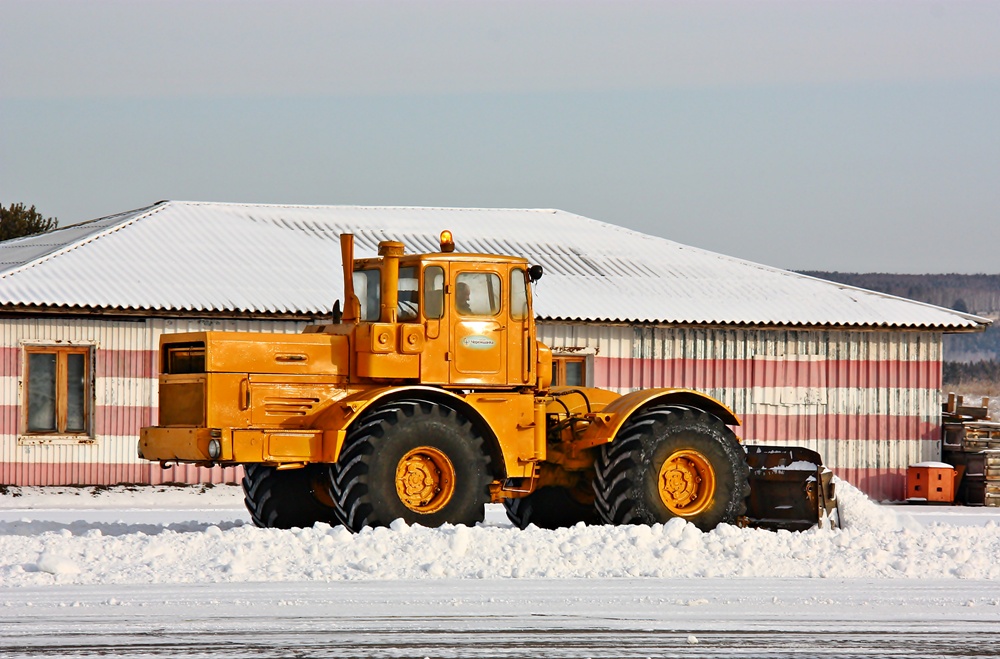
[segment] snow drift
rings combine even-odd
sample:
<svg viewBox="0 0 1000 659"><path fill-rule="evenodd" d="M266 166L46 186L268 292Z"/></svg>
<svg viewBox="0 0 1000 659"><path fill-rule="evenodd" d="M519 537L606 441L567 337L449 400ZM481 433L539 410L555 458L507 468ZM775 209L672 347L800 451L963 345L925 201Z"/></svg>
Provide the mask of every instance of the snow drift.
<svg viewBox="0 0 1000 659"><path fill-rule="evenodd" d="M1000 527L994 520L978 527L937 524L924 528L905 515L875 504L846 482L838 483L843 529L789 533L722 526L707 534L678 518L662 525L626 527L578 526L552 531L531 527L522 531L495 520L475 527L449 526L432 529L395 522L390 528L367 529L358 534L324 524L293 530L260 529L241 519L213 523L201 521L157 522L158 511L143 512L146 521L66 522L41 521L30 516L0 523L0 584L11 587L63 584L130 584L220 582L384 580L436 579L659 578L715 577L720 578L953 578L1000 579ZM218 488L231 500L238 501L237 488Z"/></svg>

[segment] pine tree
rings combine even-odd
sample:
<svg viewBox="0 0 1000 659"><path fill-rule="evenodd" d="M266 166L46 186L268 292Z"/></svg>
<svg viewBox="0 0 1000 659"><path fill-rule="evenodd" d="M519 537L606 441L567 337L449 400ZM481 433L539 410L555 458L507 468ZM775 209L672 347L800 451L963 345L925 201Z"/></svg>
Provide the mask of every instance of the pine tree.
<svg viewBox="0 0 1000 659"><path fill-rule="evenodd" d="M58 220L54 218L44 218L42 214L38 213L34 205L27 209L23 203L12 203L8 208L0 204L0 241L46 232L58 227Z"/></svg>

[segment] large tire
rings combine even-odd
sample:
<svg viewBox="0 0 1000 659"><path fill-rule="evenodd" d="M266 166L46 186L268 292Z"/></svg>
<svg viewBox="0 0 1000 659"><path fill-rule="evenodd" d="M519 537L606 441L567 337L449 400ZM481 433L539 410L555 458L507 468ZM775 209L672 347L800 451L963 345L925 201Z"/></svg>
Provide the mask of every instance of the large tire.
<svg viewBox="0 0 1000 659"><path fill-rule="evenodd" d="M349 430L337 463L329 468L330 497L335 504L340 522L356 533L365 527L386 526L397 519L413 524L436 527L446 523L473 525L483 520L492 479L482 437L470 422L452 409L431 402L410 400L388 403L365 416Z"/></svg>
<svg viewBox="0 0 1000 659"><path fill-rule="evenodd" d="M746 509L746 498L749 494L749 471L743 450L732 431L713 415L686 407L656 406L640 412L626 422L612 442L601 447L596 461L595 506L602 519L608 524L645 524L664 523L675 517L681 517L707 532L722 523L734 524Z"/></svg>
<svg viewBox="0 0 1000 659"><path fill-rule="evenodd" d="M505 499L504 504L508 519L520 529L525 529L531 524L544 529L553 529L569 527L581 522L590 525L600 524L602 521L593 504L587 505L579 502L573 497L568 489L563 487L547 486L539 489L527 496L519 498Z"/></svg>
<svg viewBox="0 0 1000 659"><path fill-rule="evenodd" d="M280 470L274 467L257 464L244 464L245 476L242 481L246 506L255 525L266 528L281 528L310 527L317 522L337 524L336 510L322 501L327 497L324 487L326 467L319 465L310 465L300 469Z"/></svg>

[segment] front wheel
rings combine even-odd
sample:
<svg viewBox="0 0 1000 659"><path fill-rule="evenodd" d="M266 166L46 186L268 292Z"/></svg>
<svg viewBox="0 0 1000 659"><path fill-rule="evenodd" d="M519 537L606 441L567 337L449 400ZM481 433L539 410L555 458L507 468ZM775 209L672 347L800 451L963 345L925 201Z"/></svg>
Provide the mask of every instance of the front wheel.
<svg viewBox="0 0 1000 659"><path fill-rule="evenodd" d="M627 421L612 442L601 447L596 463L595 505L603 521L610 524L646 524L663 523L678 516L707 531L722 523L734 524L746 509L745 499L749 494L749 472L744 453L735 436L719 419L708 413L686 407L656 406L638 413Z"/></svg>
<svg viewBox="0 0 1000 659"><path fill-rule="evenodd" d="M483 520L491 479L488 469L489 458L484 450L483 439L470 422L451 409L426 401L400 401L387 404L366 415L349 431L338 460L329 470L329 490L341 523L355 532L366 526L386 526L397 518L412 524L434 527L447 523L472 525Z"/></svg>

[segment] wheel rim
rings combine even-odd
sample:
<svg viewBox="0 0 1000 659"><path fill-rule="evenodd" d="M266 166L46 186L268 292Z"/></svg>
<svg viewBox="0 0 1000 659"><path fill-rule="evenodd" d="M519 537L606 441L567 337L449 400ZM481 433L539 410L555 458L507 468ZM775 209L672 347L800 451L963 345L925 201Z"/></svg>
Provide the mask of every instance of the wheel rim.
<svg viewBox="0 0 1000 659"><path fill-rule="evenodd" d="M703 511L711 504L716 486L714 470L709 460L702 454L693 450L684 450L673 453L665 460L659 471L657 483L660 497L665 506L673 513L680 516L693 516Z"/></svg>
<svg viewBox="0 0 1000 659"><path fill-rule="evenodd" d="M429 514L441 510L452 498L455 488L455 469L449 458L440 450L427 446L421 446L406 453L398 463L396 471L396 489L400 500L409 509L420 514Z"/></svg>

